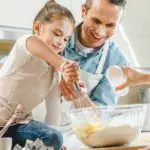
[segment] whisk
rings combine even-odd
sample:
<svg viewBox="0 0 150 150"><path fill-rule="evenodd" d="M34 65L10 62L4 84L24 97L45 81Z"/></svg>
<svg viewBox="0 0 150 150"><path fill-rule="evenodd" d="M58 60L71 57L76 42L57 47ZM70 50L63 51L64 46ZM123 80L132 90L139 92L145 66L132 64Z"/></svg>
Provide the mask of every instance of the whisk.
<svg viewBox="0 0 150 150"><path fill-rule="evenodd" d="M86 90L81 88L78 83L75 83L74 81L73 86L76 92L77 97L76 98L73 102L74 102L74 104L76 107L77 108L92 107L96 107L96 104L93 102L92 101L89 97L87 93L86 94Z"/></svg>
<svg viewBox="0 0 150 150"><path fill-rule="evenodd" d="M84 107L84 104L82 100L83 98L83 96L81 92L82 92L80 87L79 86L76 82L73 82L73 86L76 92L76 96L77 96L73 103L75 103L73 104L77 107L75 108L80 108Z"/></svg>

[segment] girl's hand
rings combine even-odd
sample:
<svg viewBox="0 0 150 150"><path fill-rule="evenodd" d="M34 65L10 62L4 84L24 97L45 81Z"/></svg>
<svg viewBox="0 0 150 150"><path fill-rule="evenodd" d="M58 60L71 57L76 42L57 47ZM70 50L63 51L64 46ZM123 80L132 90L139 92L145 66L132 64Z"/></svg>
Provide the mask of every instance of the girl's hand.
<svg viewBox="0 0 150 150"><path fill-rule="evenodd" d="M79 81L79 67L77 63L73 61L66 61L64 62L60 65L60 69L59 69L61 73L63 78L66 82L68 84L73 84L71 83Z"/></svg>

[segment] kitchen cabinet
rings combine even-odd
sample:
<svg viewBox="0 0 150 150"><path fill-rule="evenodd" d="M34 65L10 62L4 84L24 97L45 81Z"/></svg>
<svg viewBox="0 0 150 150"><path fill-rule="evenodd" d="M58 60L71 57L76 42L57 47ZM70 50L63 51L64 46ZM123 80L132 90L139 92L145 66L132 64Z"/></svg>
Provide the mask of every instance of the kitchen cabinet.
<svg viewBox="0 0 150 150"><path fill-rule="evenodd" d="M32 22L34 17L37 12L43 5L47 0L28 0L23 1L21 0L12 0L14 1L6 0L0 0L1 5L0 6L0 25L7 26L18 27L27 28L31 28L32 26Z"/></svg>
<svg viewBox="0 0 150 150"><path fill-rule="evenodd" d="M24 1L20 0L0 0L0 21L0 25L7 26L17 27L26 28L32 28L32 24L35 16L41 7L43 7L43 6L47 0L22 0ZM73 1L71 0L58 0L56 1L63 5L69 8L73 13L78 23L80 19L81 21L80 14L81 10L81 6L82 0Z"/></svg>

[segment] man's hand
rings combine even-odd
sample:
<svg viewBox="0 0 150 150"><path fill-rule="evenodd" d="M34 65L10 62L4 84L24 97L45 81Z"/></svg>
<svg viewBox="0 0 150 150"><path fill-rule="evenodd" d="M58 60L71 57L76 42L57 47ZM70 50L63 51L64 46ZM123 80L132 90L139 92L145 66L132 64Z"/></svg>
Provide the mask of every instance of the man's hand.
<svg viewBox="0 0 150 150"><path fill-rule="evenodd" d="M69 83L69 85L63 78L60 82L60 86L58 87L60 87L61 95L64 96L65 99L68 100L72 101L77 98L77 93L74 88L73 85L73 83ZM85 81L80 81L78 82L79 86L83 92L86 92L86 86L84 82Z"/></svg>
<svg viewBox="0 0 150 150"><path fill-rule="evenodd" d="M117 86L116 89L117 90L121 90L129 86L134 86L139 85L146 84L150 83L149 79L150 77L150 75L142 73L143 72L139 72L131 68L122 68L124 75L127 77L127 81L121 85Z"/></svg>
<svg viewBox="0 0 150 150"><path fill-rule="evenodd" d="M75 90L73 86L73 84L68 84L65 82L66 81L62 79L60 83L60 88L62 96L65 96L63 97L67 100L73 101L73 103L75 107L76 108L89 107L93 107L97 105L89 98L89 97L87 93L86 85L85 85L84 81L80 81L78 82L79 86L81 89L80 93L80 97L78 97L78 93Z"/></svg>
<svg viewBox="0 0 150 150"><path fill-rule="evenodd" d="M96 105L90 98L87 94L88 93L82 92L80 97L74 100L73 103L75 107L75 108L79 108L90 107L96 107Z"/></svg>

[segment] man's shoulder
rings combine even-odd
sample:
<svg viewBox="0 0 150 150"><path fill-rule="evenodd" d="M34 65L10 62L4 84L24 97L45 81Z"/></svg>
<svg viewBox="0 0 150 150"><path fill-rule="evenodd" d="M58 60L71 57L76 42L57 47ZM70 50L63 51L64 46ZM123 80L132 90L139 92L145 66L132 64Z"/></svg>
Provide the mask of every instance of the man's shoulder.
<svg viewBox="0 0 150 150"><path fill-rule="evenodd" d="M77 25L75 28L75 29L72 34L66 45L66 50L70 50L74 49L75 45L76 45L77 39L76 32L78 27L79 28L81 26L82 22L81 22L78 24Z"/></svg>
<svg viewBox="0 0 150 150"><path fill-rule="evenodd" d="M121 50L114 40L110 40L108 41L109 45L109 50L112 52L121 52Z"/></svg>
<svg viewBox="0 0 150 150"><path fill-rule="evenodd" d="M126 56L123 51L124 50L121 50L117 44L116 44L114 40L110 40L108 41L109 43L109 55L108 53L109 57L108 58L111 64L128 64L129 62Z"/></svg>
<svg viewBox="0 0 150 150"><path fill-rule="evenodd" d="M75 36L74 33L73 33L68 41L66 45L66 48L70 48L69 49L73 47L74 47L76 40L74 36Z"/></svg>
<svg viewBox="0 0 150 150"><path fill-rule="evenodd" d="M110 40L108 41L109 43L109 53L112 55L116 55L121 57L125 57L125 55L122 49L116 44L114 40Z"/></svg>

